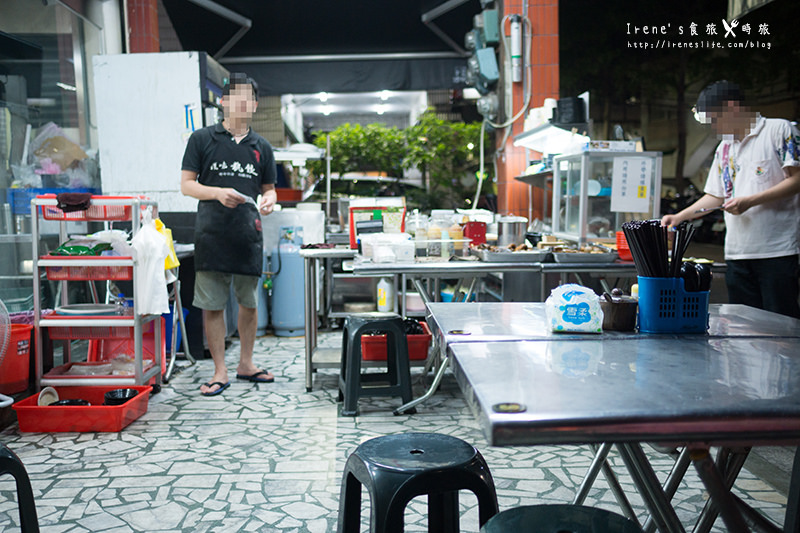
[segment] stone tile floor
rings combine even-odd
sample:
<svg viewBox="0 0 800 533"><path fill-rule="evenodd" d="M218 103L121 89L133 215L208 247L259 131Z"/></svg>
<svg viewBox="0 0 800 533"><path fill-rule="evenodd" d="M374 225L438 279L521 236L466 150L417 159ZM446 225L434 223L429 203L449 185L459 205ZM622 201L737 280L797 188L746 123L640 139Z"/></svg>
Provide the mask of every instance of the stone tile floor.
<svg viewBox="0 0 800 533"><path fill-rule="evenodd" d="M16 424L0 431L0 441L21 457L32 480L41 529L44 533L113 532L237 532L325 533L336 530L341 471L347 456L365 439L400 432L435 432L453 435L474 444L484 455L495 481L501 510L520 505L571 502L593 455L587 446L556 446L501 448L489 447L451 375L447 375L439 392L419 407L416 415L393 416L390 410L400 404L399 398L362 399L358 418L337 416L337 374L332 370L317 372L312 393L305 392L303 338L262 337L257 340L256 361L276 374L275 384L256 384L236 380L221 396L206 398L199 395L199 386L211 376L213 365L208 358L182 370L150 400L148 412L119 433L20 433ZM786 496L744 469L736 482L736 494L778 523L782 523ZM707 496L691 468L673 501L679 516L687 528L697 518ZM0 531L19 531L15 487L10 476L0 477ZM602 475L591 491L586 504L620 512ZM461 492L462 531L477 531L477 500L471 493ZM609 457L641 520L647 513L617 455ZM426 531L424 497L413 500L406 513L406 531ZM663 479L673 464L670 456L646 449L659 476ZM338 346L341 333L321 333L320 346ZM238 358L238 342L228 349L228 366L233 376ZM428 382L415 375L415 395L422 394ZM713 531L725 531L720 519ZM369 513L362 512L363 528Z"/></svg>

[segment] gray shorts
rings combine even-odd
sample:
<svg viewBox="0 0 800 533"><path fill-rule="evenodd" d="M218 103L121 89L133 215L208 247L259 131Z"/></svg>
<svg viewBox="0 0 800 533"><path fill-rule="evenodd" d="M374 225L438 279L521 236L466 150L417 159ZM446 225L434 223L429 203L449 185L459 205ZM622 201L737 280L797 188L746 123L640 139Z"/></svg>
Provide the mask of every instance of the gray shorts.
<svg viewBox="0 0 800 533"><path fill-rule="evenodd" d="M232 283L237 302L243 307L253 309L257 308L257 294L260 278L256 276L224 273L212 271L198 271L195 278L193 306L206 310L217 311L225 309L230 295L230 288Z"/></svg>

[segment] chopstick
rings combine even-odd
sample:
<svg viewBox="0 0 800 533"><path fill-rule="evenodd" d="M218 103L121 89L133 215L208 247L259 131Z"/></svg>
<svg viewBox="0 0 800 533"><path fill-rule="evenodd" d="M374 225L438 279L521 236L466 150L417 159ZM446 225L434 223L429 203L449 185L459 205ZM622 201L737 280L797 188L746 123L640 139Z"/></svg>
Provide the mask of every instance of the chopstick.
<svg viewBox="0 0 800 533"><path fill-rule="evenodd" d="M668 237L669 229L661 225L660 220L654 219L645 221L631 221L623 224L622 229L627 241L636 266L638 275L645 277L679 277L683 257L694 234L696 228L691 224L684 222L673 228L674 235L671 250Z"/></svg>

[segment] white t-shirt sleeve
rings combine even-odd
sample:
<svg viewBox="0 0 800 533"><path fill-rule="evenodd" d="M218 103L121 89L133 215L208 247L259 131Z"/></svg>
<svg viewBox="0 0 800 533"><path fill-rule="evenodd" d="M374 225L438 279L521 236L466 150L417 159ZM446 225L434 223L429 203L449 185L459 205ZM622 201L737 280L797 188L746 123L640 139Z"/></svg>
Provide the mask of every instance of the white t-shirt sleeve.
<svg viewBox="0 0 800 533"><path fill-rule="evenodd" d="M721 178L722 166L722 150L725 143L721 142L717 147L711 167L709 171L704 190L705 193L721 198L725 196L724 191L724 185Z"/></svg>
<svg viewBox="0 0 800 533"><path fill-rule="evenodd" d="M779 155L782 162L782 167L796 167L800 166L800 130L790 122L786 121L783 123L785 127L781 131L782 137L778 146L780 146Z"/></svg>

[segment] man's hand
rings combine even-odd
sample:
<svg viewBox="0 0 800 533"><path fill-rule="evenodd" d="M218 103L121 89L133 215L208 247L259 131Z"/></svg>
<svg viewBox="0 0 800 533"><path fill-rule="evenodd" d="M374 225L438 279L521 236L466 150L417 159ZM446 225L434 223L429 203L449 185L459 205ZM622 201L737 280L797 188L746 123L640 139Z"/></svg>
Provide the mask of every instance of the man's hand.
<svg viewBox="0 0 800 533"><path fill-rule="evenodd" d="M732 198L725 202L722 207L726 211L735 215L741 215L755 205L751 201L751 196L744 196L742 197L738 197Z"/></svg>
<svg viewBox="0 0 800 533"><path fill-rule="evenodd" d="M271 189L263 192L259 206L259 211L262 215L266 215L270 214L273 210L277 200L277 195L275 189Z"/></svg>
<svg viewBox="0 0 800 533"><path fill-rule="evenodd" d="M224 206L228 208L234 208L241 204L246 202L246 197L234 189L232 188L218 188L216 195L216 199Z"/></svg>

